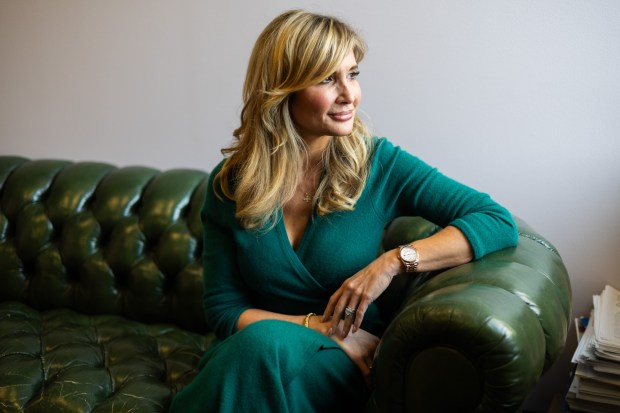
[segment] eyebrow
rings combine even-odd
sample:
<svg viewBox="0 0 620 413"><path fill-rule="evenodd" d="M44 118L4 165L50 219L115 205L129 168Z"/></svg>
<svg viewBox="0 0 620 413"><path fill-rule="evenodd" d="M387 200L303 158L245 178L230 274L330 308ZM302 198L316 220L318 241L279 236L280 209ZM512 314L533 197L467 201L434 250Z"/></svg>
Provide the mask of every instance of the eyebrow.
<svg viewBox="0 0 620 413"><path fill-rule="evenodd" d="M359 65L355 65L346 70L347 73L354 71L359 71ZM339 69L334 72L335 75L339 70Z"/></svg>
<svg viewBox="0 0 620 413"><path fill-rule="evenodd" d="M347 70L347 73L353 71L359 71L359 65L357 64L351 67ZM329 76L334 76L339 70L338 68L332 75Z"/></svg>

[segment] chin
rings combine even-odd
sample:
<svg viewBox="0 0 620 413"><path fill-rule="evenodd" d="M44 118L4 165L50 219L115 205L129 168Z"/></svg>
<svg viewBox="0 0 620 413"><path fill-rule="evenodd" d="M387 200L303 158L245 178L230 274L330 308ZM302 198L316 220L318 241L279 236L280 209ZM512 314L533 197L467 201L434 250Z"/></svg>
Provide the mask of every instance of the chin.
<svg viewBox="0 0 620 413"><path fill-rule="evenodd" d="M351 127L339 128L335 128L332 132L332 136L341 137L350 135L353 131L353 127L351 124Z"/></svg>

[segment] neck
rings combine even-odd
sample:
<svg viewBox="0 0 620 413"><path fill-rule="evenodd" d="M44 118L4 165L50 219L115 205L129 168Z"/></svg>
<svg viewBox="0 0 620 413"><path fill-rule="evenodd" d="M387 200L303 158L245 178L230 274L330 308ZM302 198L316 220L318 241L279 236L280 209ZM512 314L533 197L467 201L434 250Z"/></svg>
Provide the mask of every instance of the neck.
<svg viewBox="0 0 620 413"><path fill-rule="evenodd" d="M323 154L327 147L330 141L331 137L327 136L323 136L312 139L305 139L308 156L308 162L307 169L312 169L313 166L321 163Z"/></svg>

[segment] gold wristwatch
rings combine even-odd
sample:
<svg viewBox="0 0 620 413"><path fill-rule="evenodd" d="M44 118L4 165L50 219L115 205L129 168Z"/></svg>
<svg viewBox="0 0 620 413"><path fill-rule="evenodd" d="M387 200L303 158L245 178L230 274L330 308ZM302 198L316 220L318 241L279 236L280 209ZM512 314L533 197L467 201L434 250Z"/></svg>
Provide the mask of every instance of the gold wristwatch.
<svg viewBox="0 0 620 413"><path fill-rule="evenodd" d="M416 272L419 262L419 255L417 249L410 244L409 244L399 246L399 257L401 261L405 267L405 272L409 273Z"/></svg>

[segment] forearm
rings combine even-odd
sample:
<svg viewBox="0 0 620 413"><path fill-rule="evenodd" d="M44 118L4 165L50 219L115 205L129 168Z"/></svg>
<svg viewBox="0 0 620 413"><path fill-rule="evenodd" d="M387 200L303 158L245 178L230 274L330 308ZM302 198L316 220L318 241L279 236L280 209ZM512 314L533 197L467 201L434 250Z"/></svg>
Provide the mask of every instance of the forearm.
<svg viewBox="0 0 620 413"><path fill-rule="evenodd" d="M411 244L418 250L419 257L418 272L424 272L437 270L452 267L469 262L473 259L473 251L469 242L463 233L457 228L453 226L447 226L447 227L427 238L415 241ZM388 262L392 263L390 272L394 275L405 271L399 258L399 250L397 248L386 252Z"/></svg>
<svg viewBox="0 0 620 413"><path fill-rule="evenodd" d="M255 322L265 320L275 320L286 321L302 325L306 316L307 315L290 315L272 312L254 308L252 308L243 312L238 319L237 324L238 331Z"/></svg>

